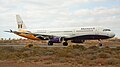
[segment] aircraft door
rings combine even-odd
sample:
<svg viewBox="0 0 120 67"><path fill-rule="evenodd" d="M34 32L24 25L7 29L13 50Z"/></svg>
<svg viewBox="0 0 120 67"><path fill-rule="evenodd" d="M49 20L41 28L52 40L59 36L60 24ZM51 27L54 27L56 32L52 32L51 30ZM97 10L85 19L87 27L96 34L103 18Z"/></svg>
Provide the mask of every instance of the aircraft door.
<svg viewBox="0 0 120 67"><path fill-rule="evenodd" d="M74 28L72 31L72 36L75 36L76 34L75 35L76 31Z"/></svg>

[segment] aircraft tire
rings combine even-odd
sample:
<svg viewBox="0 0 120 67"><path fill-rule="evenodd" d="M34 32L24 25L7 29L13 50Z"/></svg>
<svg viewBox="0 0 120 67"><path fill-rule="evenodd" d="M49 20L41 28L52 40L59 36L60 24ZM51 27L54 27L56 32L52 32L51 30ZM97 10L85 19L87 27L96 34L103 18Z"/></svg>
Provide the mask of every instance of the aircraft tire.
<svg viewBox="0 0 120 67"><path fill-rule="evenodd" d="M100 43L99 44L100 47L104 45Z"/></svg>
<svg viewBox="0 0 120 67"><path fill-rule="evenodd" d="M52 46L53 44L52 40L51 42L50 40L48 43L49 46Z"/></svg>
<svg viewBox="0 0 120 67"><path fill-rule="evenodd" d="M67 42L63 42L63 46L67 46L69 44Z"/></svg>

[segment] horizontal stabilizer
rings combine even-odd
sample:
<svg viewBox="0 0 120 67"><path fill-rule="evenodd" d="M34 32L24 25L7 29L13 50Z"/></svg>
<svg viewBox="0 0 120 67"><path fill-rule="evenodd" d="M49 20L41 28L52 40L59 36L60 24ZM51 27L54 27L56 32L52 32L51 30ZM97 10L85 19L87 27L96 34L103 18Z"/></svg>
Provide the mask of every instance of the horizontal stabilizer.
<svg viewBox="0 0 120 67"><path fill-rule="evenodd" d="M12 33L13 31L10 29L9 31L5 31L3 32L8 32Z"/></svg>

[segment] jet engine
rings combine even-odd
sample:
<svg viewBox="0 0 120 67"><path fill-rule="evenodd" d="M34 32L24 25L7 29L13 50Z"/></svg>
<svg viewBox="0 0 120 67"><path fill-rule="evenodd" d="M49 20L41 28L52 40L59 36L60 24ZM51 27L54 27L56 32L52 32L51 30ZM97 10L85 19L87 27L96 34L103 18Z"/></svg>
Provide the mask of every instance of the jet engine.
<svg viewBox="0 0 120 67"><path fill-rule="evenodd" d="M49 40L52 42L55 43L61 43L62 42L62 38L60 37L55 37Z"/></svg>

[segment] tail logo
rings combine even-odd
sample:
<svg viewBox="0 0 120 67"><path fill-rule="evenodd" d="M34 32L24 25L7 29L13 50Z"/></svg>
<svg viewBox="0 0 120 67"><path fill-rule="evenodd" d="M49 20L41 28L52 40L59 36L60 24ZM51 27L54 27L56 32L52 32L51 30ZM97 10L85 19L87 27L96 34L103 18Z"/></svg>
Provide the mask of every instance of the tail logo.
<svg viewBox="0 0 120 67"><path fill-rule="evenodd" d="M18 29L21 28L22 28L22 24L18 24Z"/></svg>

